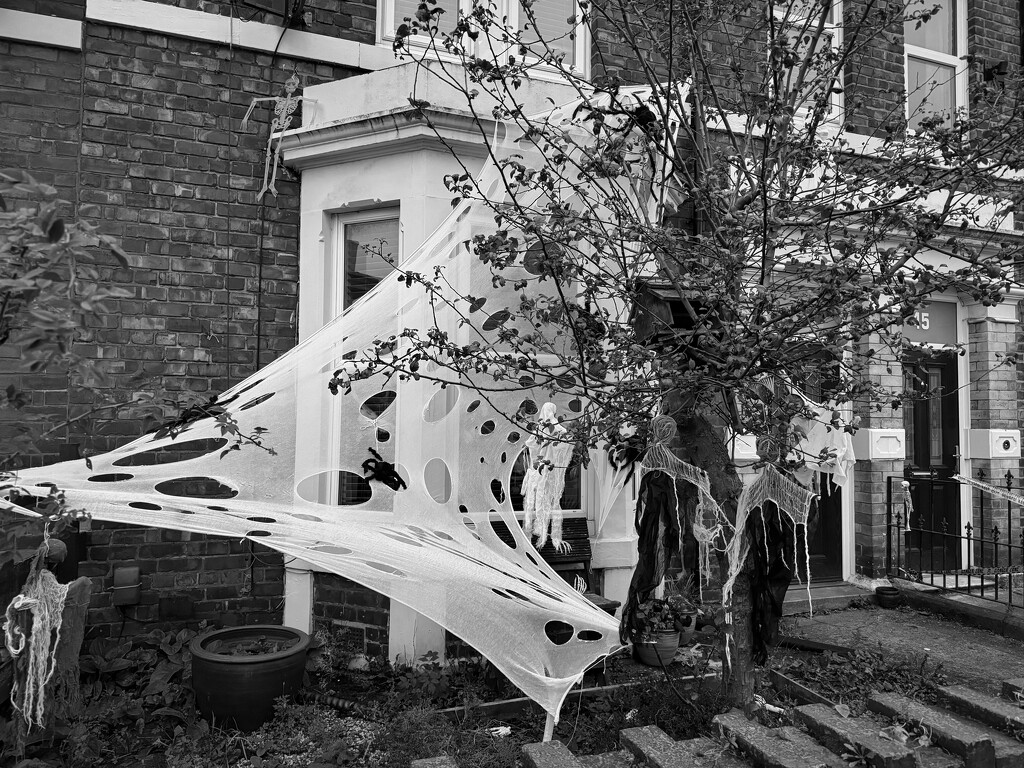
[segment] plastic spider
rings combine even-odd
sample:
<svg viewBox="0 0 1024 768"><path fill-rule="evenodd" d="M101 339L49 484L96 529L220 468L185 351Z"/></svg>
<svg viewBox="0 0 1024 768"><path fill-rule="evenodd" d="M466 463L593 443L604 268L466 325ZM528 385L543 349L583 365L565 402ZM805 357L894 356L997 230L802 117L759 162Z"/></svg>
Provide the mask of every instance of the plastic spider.
<svg viewBox="0 0 1024 768"><path fill-rule="evenodd" d="M361 465L364 473L369 479L378 481L396 491L407 489L407 484L397 472L394 464L385 461L381 455L371 447L369 451L373 457L366 460Z"/></svg>

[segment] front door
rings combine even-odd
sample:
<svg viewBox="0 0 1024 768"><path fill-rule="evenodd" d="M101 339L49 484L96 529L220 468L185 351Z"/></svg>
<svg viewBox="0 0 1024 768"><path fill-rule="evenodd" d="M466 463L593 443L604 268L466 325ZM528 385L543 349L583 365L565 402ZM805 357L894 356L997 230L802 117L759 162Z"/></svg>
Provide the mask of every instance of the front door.
<svg viewBox="0 0 1024 768"><path fill-rule="evenodd" d="M953 475L957 472L959 419L958 398L957 359L954 352L941 352L928 357L904 361L905 386L908 396L903 408L906 437L905 479L909 482L913 511L903 523L907 532L905 537L909 569L917 571L937 571L959 567L959 486Z"/></svg>
<svg viewBox="0 0 1024 768"><path fill-rule="evenodd" d="M833 484L831 476L827 474L820 474L817 479L819 484L818 497L812 506L807 526L806 535L802 529L798 529L797 570L800 580L805 582L807 578L807 565L809 560L812 582L833 581L842 579L842 497L843 489ZM805 555L805 539L808 550Z"/></svg>

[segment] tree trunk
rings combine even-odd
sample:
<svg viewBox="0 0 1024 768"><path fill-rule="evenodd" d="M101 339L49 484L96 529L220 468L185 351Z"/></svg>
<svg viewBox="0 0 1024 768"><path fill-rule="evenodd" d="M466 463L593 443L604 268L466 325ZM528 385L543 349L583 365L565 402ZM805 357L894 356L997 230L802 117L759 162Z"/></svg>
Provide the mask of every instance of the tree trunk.
<svg viewBox="0 0 1024 768"><path fill-rule="evenodd" d="M680 459L704 470L709 476L712 495L731 522L735 523L739 497L742 491L743 483L730 456L722 434L722 429L705 416L688 414L684 416L676 415L678 433L677 444L672 446ZM755 692L755 671L752 659L752 608L749 575L749 558L744 563L732 593L732 624L725 627L722 637L724 659L727 642L729 664L725 671L724 683L730 700L747 711L751 711ZM724 554L718 555L720 581L723 585L728 574L728 563Z"/></svg>

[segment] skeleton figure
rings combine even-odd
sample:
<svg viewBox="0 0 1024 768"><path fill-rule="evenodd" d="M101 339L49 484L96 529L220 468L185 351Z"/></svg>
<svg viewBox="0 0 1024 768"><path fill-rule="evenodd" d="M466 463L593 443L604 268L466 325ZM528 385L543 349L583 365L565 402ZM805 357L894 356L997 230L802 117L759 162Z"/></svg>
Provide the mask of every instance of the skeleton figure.
<svg viewBox="0 0 1024 768"><path fill-rule="evenodd" d="M299 82L297 75L293 74L286 82L283 96L254 98L241 124L242 131L247 128L249 118L259 103L274 101L274 117L271 124L266 150L266 156L262 188L256 196L259 201L268 190L277 198L275 182L281 154L281 137L278 137L277 146L273 146L275 134L290 128L296 110L300 102L307 101L315 104L315 100L295 95Z"/></svg>

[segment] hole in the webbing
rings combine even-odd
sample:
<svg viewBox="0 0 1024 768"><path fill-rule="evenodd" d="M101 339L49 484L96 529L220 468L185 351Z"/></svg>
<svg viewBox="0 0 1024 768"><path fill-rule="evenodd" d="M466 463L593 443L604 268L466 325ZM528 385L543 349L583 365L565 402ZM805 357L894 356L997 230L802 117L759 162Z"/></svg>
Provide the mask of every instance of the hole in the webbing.
<svg viewBox="0 0 1024 768"><path fill-rule="evenodd" d="M230 511L228 509L222 506L214 506L210 505L212 506L207 506L207 509L215 511L224 512Z"/></svg>
<svg viewBox="0 0 1024 768"><path fill-rule="evenodd" d="M522 438L519 432L513 431L508 434L507 438L508 442L513 443L517 442Z"/></svg>
<svg viewBox="0 0 1024 768"><path fill-rule="evenodd" d="M472 413L480 406L481 402L479 399L472 401L467 408L467 413Z"/></svg>
<svg viewBox="0 0 1024 768"><path fill-rule="evenodd" d="M443 419L451 413L458 401L459 397L459 389L455 387L446 387L435 392L428 402L425 408L423 417L425 422L434 423Z"/></svg>
<svg viewBox="0 0 1024 768"><path fill-rule="evenodd" d="M226 484L213 478L202 476L176 478L160 482L154 486L156 491L166 495L199 498L231 498L237 496L238 491Z"/></svg>
<svg viewBox="0 0 1024 768"><path fill-rule="evenodd" d="M352 550L347 548L335 545L323 545L321 546L314 546L311 551L321 552L329 554L341 555L343 556L352 554Z"/></svg>
<svg viewBox="0 0 1024 768"><path fill-rule="evenodd" d="M535 401L531 399L524 399L520 404L518 409L520 413L527 415L534 415L539 411Z"/></svg>
<svg viewBox="0 0 1024 768"><path fill-rule="evenodd" d="M300 513L292 513L292 517L302 520L306 521L315 522L323 522L322 518L310 514Z"/></svg>
<svg viewBox="0 0 1024 768"><path fill-rule="evenodd" d="M392 566L372 561L363 561L366 565L379 571L403 578L407 575L404 572Z"/></svg>
<svg viewBox="0 0 1024 768"><path fill-rule="evenodd" d="M511 313L507 309L503 309L490 315L485 321L482 326L482 331L493 331L500 327L512 317Z"/></svg>
<svg viewBox="0 0 1024 768"><path fill-rule="evenodd" d="M479 430L482 435L487 435L493 432L495 428L495 424L493 420L488 420L481 425Z"/></svg>
<svg viewBox="0 0 1024 768"><path fill-rule="evenodd" d="M381 428L376 429L376 435L378 442L388 442L391 436L389 431Z"/></svg>
<svg viewBox="0 0 1024 768"><path fill-rule="evenodd" d="M447 465L442 458L431 458L424 467L424 481L428 493L437 503L445 503L450 499L452 492L452 478Z"/></svg>
<svg viewBox="0 0 1024 768"><path fill-rule="evenodd" d="M516 540L512 534L502 527L500 527L500 521L491 520L490 523L492 529L502 542L511 549L516 549L517 547ZM491 510L492 514L496 512L496 510ZM501 534L505 533L506 537Z"/></svg>
<svg viewBox="0 0 1024 768"><path fill-rule="evenodd" d="M251 530L246 532L245 537L268 537L272 535L269 531L261 530Z"/></svg>
<svg viewBox="0 0 1024 768"><path fill-rule="evenodd" d="M562 621L553 620L546 623L544 630L546 635L551 642L557 645L561 645L565 644L571 640L575 633L575 628L571 625Z"/></svg>
<svg viewBox="0 0 1024 768"><path fill-rule="evenodd" d="M580 413L583 409L583 405L581 399L575 398L570 400L567 406L569 410L576 413Z"/></svg>
<svg viewBox="0 0 1024 768"><path fill-rule="evenodd" d="M119 482L133 479L134 475L125 473L109 473L90 476L87 481L99 483Z"/></svg>
<svg viewBox="0 0 1024 768"><path fill-rule="evenodd" d="M468 508L464 505L459 504L459 512L462 514L468 514L469 511Z"/></svg>
<svg viewBox="0 0 1024 768"><path fill-rule="evenodd" d="M326 471L303 478L296 486L296 494L305 501L330 506L354 506L366 503L372 498L373 490L368 480L358 474L344 470ZM309 517L319 523L321 519Z"/></svg>
<svg viewBox="0 0 1024 768"><path fill-rule="evenodd" d="M155 503L135 501L136 502L129 502L128 506L135 509L150 511L159 511L163 508Z"/></svg>
<svg viewBox="0 0 1024 768"><path fill-rule="evenodd" d="M248 521L262 523L270 523L272 524L277 523L277 520L273 518L260 516L252 516L246 518Z"/></svg>
<svg viewBox="0 0 1024 768"><path fill-rule="evenodd" d="M111 463L115 466L121 467L134 466L147 466L174 463L201 457L223 448L229 441L225 438L206 438L175 443L143 451L120 458Z"/></svg>
<svg viewBox="0 0 1024 768"><path fill-rule="evenodd" d="M239 410L246 410L254 407L268 400L276 394L275 392L270 392L259 396L239 407Z"/></svg>
<svg viewBox="0 0 1024 768"><path fill-rule="evenodd" d="M383 390L367 398L360 407L360 413L365 417L372 420L378 418L388 410L397 398L397 392L393 390Z"/></svg>
<svg viewBox="0 0 1024 768"><path fill-rule="evenodd" d="M492 494L499 503L504 503L505 499L505 493L502 482L498 479L492 479L490 486Z"/></svg>
<svg viewBox="0 0 1024 768"><path fill-rule="evenodd" d="M577 635L577 639L584 642L593 642L601 640L604 637L603 633L593 630L581 630Z"/></svg>

